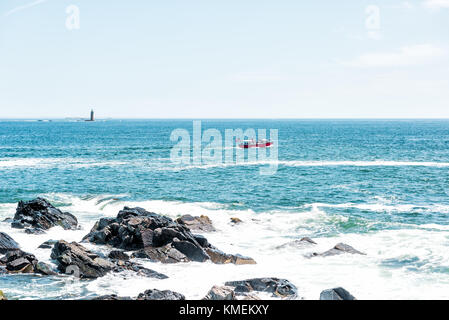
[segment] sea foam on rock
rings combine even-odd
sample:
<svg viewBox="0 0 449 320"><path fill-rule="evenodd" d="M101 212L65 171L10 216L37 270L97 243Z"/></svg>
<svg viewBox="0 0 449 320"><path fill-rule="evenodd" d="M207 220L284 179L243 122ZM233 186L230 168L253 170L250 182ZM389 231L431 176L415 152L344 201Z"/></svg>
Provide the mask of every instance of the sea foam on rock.
<svg viewBox="0 0 449 320"><path fill-rule="evenodd" d="M319 256L324 257L333 256L347 253L351 254L366 255L366 254L355 249L351 246L343 243L339 243L336 245L331 249L322 253L313 253L312 256L313 257Z"/></svg>
<svg viewBox="0 0 449 320"><path fill-rule="evenodd" d="M15 215L11 224L12 228L25 229L27 233L36 234L42 233L42 232L56 226L60 226L66 230L73 230L77 228L78 224L76 217L69 213L63 212L55 207L45 199L41 198L37 198L28 202L20 201L18 204Z"/></svg>
<svg viewBox="0 0 449 320"><path fill-rule="evenodd" d="M193 261L198 262L204 262L210 260L215 263L255 264L253 259L237 255L231 255L223 253L209 243L205 237L192 234L190 229L185 225L177 222L167 217L155 213L149 212L141 208L130 208L126 207L119 212L116 218L102 218L96 223L90 232L83 239L83 241L98 244L107 244L119 249L135 251L131 256L133 258L147 258L153 261L158 261L164 263L173 263Z"/></svg>

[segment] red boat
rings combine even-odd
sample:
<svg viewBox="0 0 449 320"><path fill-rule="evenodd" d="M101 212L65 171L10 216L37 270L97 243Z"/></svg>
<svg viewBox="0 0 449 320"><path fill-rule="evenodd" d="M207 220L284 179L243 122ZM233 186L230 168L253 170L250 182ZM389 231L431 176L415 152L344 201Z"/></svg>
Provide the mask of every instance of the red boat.
<svg viewBox="0 0 449 320"><path fill-rule="evenodd" d="M256 141L252 140L246 140L242 141L239 145L240 148L264 148L269 147L274 144L271 141L264 139Z"/></svg>

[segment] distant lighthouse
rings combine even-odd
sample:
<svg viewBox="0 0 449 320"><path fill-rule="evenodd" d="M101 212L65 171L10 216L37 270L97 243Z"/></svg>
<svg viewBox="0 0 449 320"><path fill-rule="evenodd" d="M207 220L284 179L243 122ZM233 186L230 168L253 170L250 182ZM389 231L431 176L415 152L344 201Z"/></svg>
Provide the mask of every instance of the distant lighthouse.
<svg viewBox="0 0 449 320"><path fill-rule="evenodd" d="M94 111L92 108L90 115L90 119L88 120L84 120L86 121L91 122L95 121L94 112Z"/></svg>

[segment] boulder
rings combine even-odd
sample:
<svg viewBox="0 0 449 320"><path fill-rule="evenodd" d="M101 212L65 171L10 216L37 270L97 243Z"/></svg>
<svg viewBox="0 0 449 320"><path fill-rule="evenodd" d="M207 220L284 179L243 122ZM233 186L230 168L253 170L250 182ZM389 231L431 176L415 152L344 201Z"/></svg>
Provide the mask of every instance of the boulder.
<svg viewBox="0 0 449 320"><path fill-rule="evenodd" d="M238 224L244 222L240 219L235 217L231 217L233 218L230 218L230 222L233 224Z"/></svg>
<svg viewBox="0 0 449 320"><path fill-rule="evenodd" d="M19 249L19 244L15 241L8 235L6 233L0 232L0 254L4 254L10 251Z"/></svg>
<svg viewBox="0 0 449 320"><path fill-rule="evenodd" d="M320 295L320 300L355 300L357 299L353 296L346 290L344 288L338 287L339 288L335 288L322 291Z"/></svg>
<svg viewBox="0 0 449 320"><path fill-rule="evenodd" d="M46 241L39 246L38 248L43 249L52 249L54 246L58 241L54 240L48 240Z"/></svg>
<svg viewBox="0 0 449 320"><path fill-rule="evenodd" d="M73 274L81 278L95 278L102 277L116 266L111 262L99 257L98 255L88 250L75 242L69 243L63 240L57 242L54 246L50 257L55 260L58 266L59 271L69 274Z"/></svg>
<svg viewBox="0 0 449 320"><path fill-rule="evenodd" d="M235 294L244 294L256 291L272 293L274 297L288 298L292 298L297 296L297 290L296 286L289 281L285 279L271 278L256 278L247 280L226 282L224 285L234 287Z"/></svg>
<svg viewBox="0 0 449 320"><path fill-rule="evenodd" d="M67 230L72 230L77 228L78 223L76 217L69 213L63 212L55 207L46 200L42 198L39 198L26 202L20 201L16 210L16 213L11 224L12 228L26 229L28 233L36 234L49 229L55 226L60 226Z"/></svg>
<svg viewBox="0 0 449 320"><path fill-rule="evenodd" d="M307 247L318 244L310 238L309 237L305 237L298 240L295 240L276 247L276 249L293 248L299 248L299 249Z"/></svg>
<svg viewBox="0 0 449 320"><path fill-rule="evenodd" d="M4 264L8 273L33 273L38 271L35 268L38 262L38 261L34 255L24 252L21 250L16 250L12 251L8 251L4 257L0 259L0 263Z"/></svg>
<svg viewBox="0 0 449 320"><path fill-rule="evenodd" d="M130 259L129 255L124 252L125 251L118 250L114 250L110 252L108 256L111 259L118 260L127 261Z"/></svg>
<svg viewBox="0 0 449 320"><path fill-rule="evenodd" d="M185 300L185 296L179 293L167 290L162 291L155 289L151 290L147 290L143 293L139 294L137 300Z"/></svg>
<svg viewBox="0 0 449 320"><path fill-rule="evenodd" d="M361 252L346 244L342 243L338 243L335 247L329 250L322 253L314 253L313 252L312 257L318 256L325 257L338 255L347 253L352 254L366 255L365 253Z"/></svg>
<svg viewBox="0 0 449 320"><path fill-rule="evenodd" d="M160 279L164 279L168 278L167 276L133 262L119 259L114 259L110 261L101 257L95 253L88 250L75 242L69 243L62 240L56 243L51 254L51 258L57 261L59 271L68 274L72 274L81 278L96 278L101 277L110 272L115 272L132 271L142 276Z"/></svg>
<svg viewBox="0 0 449 320"><path fill-rule="evenodd" d="M38 262L35 266L35 272L44 275L57 275L57 272L53 271L50 265L47 264L43 262Z"/></svg>
<svg viewBox="0 0 449 320"><path fill-rule="evenodd" d="M208 252L212 252L217 249L209 243L205 237L192 234L189 228L186 224L189 219L185 219L180 223L169 218L155 213L149 212L141 208L131 208L125 207L114 219L108 218L100 219L83 239L83 241L97 244L106 244L116 248L128 251L136 251L130 256L134 258L147 258L153 261L158 261L164 263L173 263L194 261L199 262L204 262L210 260L215 263L234 263L238 264L255 263L253 259L235 255L227 255L221 252L215 253L216 258L211 259Z"/></svg>
<svg viewBox="0 0 449 320"><path fill-rule="evenodd" d="M227 254L213 247L210 247L205 249L206 252L209 256L212 262L218 264L227 264L232 263L237 265L252 264L256 264L256 261L254 259L237 254L233 255L231 254Z"/></svg>
<svg viewBox="0 0 449 320"><path fill-rule="evenodd" d="M235 292L234 291L234 287L226 286L213 286L211 289L203 299L204 300L236 300Z"/></svg>
<svg viewBox="0 0 449 320"><path fill-rule="evenodd" d="M212 222L209 217L202 215L198 217L199 216L192 216L188 214L182 216L177 219L176 218L176 222L187 227L192 231L212 232L217 230L213 226Z"/></svg>

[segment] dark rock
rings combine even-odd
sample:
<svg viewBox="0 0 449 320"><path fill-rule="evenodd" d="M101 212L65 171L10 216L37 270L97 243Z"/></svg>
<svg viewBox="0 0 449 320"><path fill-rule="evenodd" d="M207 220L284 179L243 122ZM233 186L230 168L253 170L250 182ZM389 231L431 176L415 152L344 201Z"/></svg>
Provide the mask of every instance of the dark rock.
<svg viewBox="0 0 449 320"><path fill-rule="evenodd" d="M114 294L110 295L99 296L91 299L92 300L96 300L115 301L128 300L132 300L132 298L130 297L120 297Z"/></svg>
<svg viewBox="0 0 449 320"><path fill-rule="evenodd" d="M15 241L8 235L6 233L0 232L0 254L4 254L8 252L8 251L15 250L19 249L19 244Z"/></svg>
<svg viewBox="0 0 449 320"><path fill-rule="evenodd" d="M204 300L236 300L235 292L234 291L234 287L228 286L213 286L211 289L203 299Z"/></svg>
<svg viewBox="0 0 449 320"><path fill-rule="evenodd" d="M151 278L163 279L167 279L169 277L165 275L144 267L136 263L129 261L118 260L116 265L113 269L114 272L131 271L135 272L138 275Z"/></svg>
<svg viewBox="0 0 449 320"><path fill-rule="evenodd" d="M39 228L26 228L25 231L25 233L33 235L36 235L45 234L45 231Z"/></svg>
<svg viewBox="0 0 449 320"><path fill-rule="evenodd" d="M209 256L212 262L218 264L227 264L231 263L239 265L250 264L256 264L255 260L249 257L245 257L241 255L237 254L236 255L228 254L225 253L213 247L210 247L205 249L206 252Z"/></svg>
<svg viewBox="0 0 449 320"><path fill-rule="evenodd" d="M46 241L39 246L38 248L43 249L52 249L54 246L58 241L54 240L48 240Z"/></svg>
<svg viewBox="0 0 449 320"><path fill-rule="evenodd" d="M154 248L148 247L144 249L135 252L130 256L133 258L145 258L150 260L154 262L171 263L188 262L189 260L185 255L177 250L178 249L173 248L171 244L166 245L166 246L158 248Z"/></svg>
<svg viewBox="0 0 449 320"><path fill-rule="evenodd" d="M6 267L0 265L0 275L7 274L8 272L6 268Z"/></svg>
<svg viewBox="0 0 449 320"><path fill-rule="evenodd" d="M343 254L346 253L352 254L367 255L364 253L359 251L348 245L343 243L339 243L333 248L329 250L322 253L313 253L312 256L318 256L325 257Z"/></svg>
<svg viewBox="0 0 449 320"><path fill-rule="evenodd" d="M6 218L1 222L10 223L13 221L13 218Z"/></svg>
<svg viewBox="0 0 449 320"><path fill-rule="evenodd" d="M5 256L1 259L1 263L2 263L6 266L6 270L10 273L31 273L35 272L35 267L38 262L34 255L24 252L20 250L8 251Z"/></svg>
<svg viewBox="0 0 449 320"><path fill-rule="evenodd" d="M110 259L119 260L128 261L130 259L129 255L124 252L120 250L114 250L110 252L108 256Z"/></svg>
<svg viewBox="0 0 449 320"><path fill-rule="evenodd" d="M316 245L316 242L312 240L312 239L308 237L305 237L298 240L295 240L276 247L276 249L293 248L302 248L307 247L312 245Z"/></svg>
<svg viewBox="0 0 449 320"><path fill-rule="evenodd" d="M353 296L346 290L344 288L338 287L339 288L335 288L322 291L320 295L320 300L355 300L357 299Z"/></svg>
<svg viewBox="0 0 449 320"><path fill-rule="evenodd" d="M56 275L58 274L54 271L52 269L48 264L42 262L38 262L35 266L35 272L44 275Z"/></svg>
<svg viewBox="0 0 449 320"><path fill-rule="evenodd" d="M240 264L255 263L253 259L244 257L239 255L227 255L219 251L210 244L205 237L198 235L193 235L187 226L191 220L186 216L182 219L177 219L183 223L176 222L169 218L154 213L148 212L141 208L130 208L126 207L120 211L115 219L102 219L95 224L90 233L86 235L82 240L97 244L107 244L119 249L136 251L130 256L134 258L144 258L165 263L172 263L193 261L202 262L210 260L209 251L213 253L215 258L211 260L215 263L233 263Z"/></svg>
<svg viewBox="0 0 449 320"><path fill-rule="evenodd" d="M147 290L143 293L139 294L137 300L185 300L185 296L179 293L167 290L162 291L155 289L151 290Z"/></svg>
<svg viewBox="0 0 449 320"><path fill-rule="evenodd" d="M212 222L209 217L202 215L198 217L199 216L192 216L188 214L180 217L181 218L176 219L176 222L187 227L191 230L193 231L212 232L217 230L213 227L213 226Z"/></svg>
<svg viewBox="0 0 449 320"><path fill-rule="evenodd" d="M210 258L204 250L203 248L188 241L174 241L172 245L176 249L180 252L182 253L188 258L193 261L200 262L204 262L210 259Z"/></svg>
<svg viewBox="0 0 449 320"><path fill-rule="evenodd" d="M46 200L42 198L38 198L27 202L21 201L18 204L13 222L11 224L12 227L22 229L26 228L32 230L28 232L33 232L33 229L47 230L55 226L60 226L67 230L76 229L78 224L76 217L68 213L63 212L52 205Z"/></svg>
<svg viewBox="0 0 449 320"><path fill-rule="evenodd" d="M96 278L104 276L105 274L113 269L116 266L111 262L99 257L98 255L88 250L75 242L69 243L65 241L61 240L54 245L51 255L52 259L56 260L59 270L64 273L73 274L81 278Z"/></svg>
<svg viewBox="0 0 449 320"><path fill-rule="evenodd" d="M247 280L226 282L225 285L228 286L235 287L234 291L236 294L243 293L248 293L254 291L266 292L271 293L275 296L284 298L287 297L291 298L297 296L297 288L290 282L288 280L275 278L257 278Z"/></svg>

